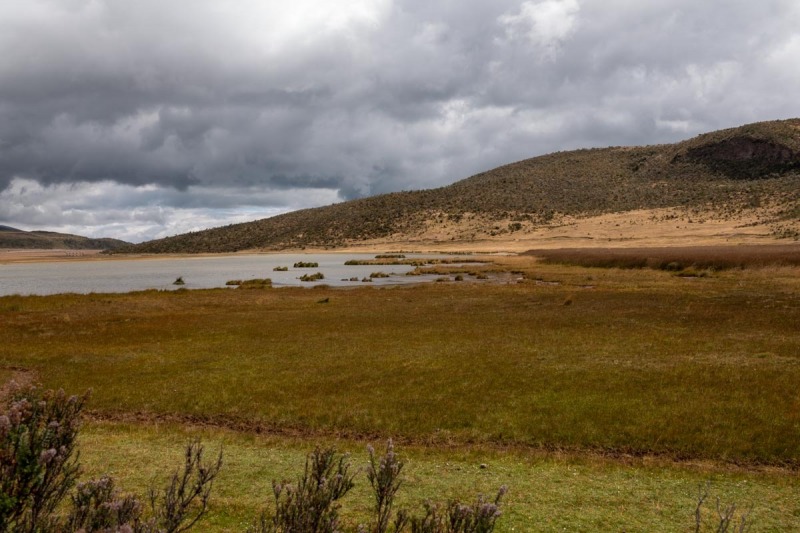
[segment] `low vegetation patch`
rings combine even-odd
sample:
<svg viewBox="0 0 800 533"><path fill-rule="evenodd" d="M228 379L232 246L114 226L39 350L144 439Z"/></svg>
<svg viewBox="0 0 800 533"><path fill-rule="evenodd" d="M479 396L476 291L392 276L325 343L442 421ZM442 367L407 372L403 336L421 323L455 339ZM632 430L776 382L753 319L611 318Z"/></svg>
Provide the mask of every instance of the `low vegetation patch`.
<svg viewBox="0 0 800 533"><path fill-rule="evenodd" d="M305 274L299 277L300 281L305 282L311 282L321 280L325 278L324 274L321 272L316 272L318 273L310 274Z"/></svg>
<svg viewBox="0 0 800 533"><path fill-rule="evenodd" d="M755 268L770 266L800 266L800 245L768 245L744 246L685 247L645 248L593 248L542 250L532 250L526 253L540 258L546 263L589 267L612 268L649 268L677 272L690 268L697 270L721 270Z"/></svg>
<svg viewBox="0 0 800 533"><path fill-rule="evenodd" d="M259 289L268 288L272 287L272 280L269 278L252 278L254 279L242 280L230 280L226 282L226 286L236 286L240 289Z"/></svg>
<svg viewBox="0 0 800 533"><path fill-rule="evenodd" d="M295 268L318 268L319 264L316 262L304 262L300 261L302 262L295 262L293 266Z"/></svg>
<svg viewBox="0 0 800 533"><path fill-rule="evenodd" d="M280 272L284 271L288 271L288 267L286 266L277 266L273 268L273 271L277 271Z"/></svg>

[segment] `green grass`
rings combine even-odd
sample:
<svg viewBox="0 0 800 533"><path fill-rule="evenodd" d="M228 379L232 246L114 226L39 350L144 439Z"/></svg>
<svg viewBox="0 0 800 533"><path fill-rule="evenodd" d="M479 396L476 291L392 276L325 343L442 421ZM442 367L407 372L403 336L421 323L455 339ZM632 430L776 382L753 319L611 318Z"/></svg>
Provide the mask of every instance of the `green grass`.
<svg viewBox="0 0 800 533"><path fill-rule="evenodd" d="M0 366L31 368L45 385L75 391L94 388L93 408L101 413L140 412L149 415L174 415L233 427L289 430L318 435L393 436L407 442L483 443L554 449L591 450L614 454L657 454L679 459L703 458L729 462L797 465L800 454L800 405L796 390L800 379L799 284L796 270L738 271L700 279L681 279L664 272L584 269L552 266L529 267L520 259L526 281L507 285L443 284L385 289L315 290L147 292L123 295L75 295L0 298Z"/></svg>
<svg viewBox="0 0 800 533"><path fill-rule="evenodd" d="M532 454L518 450L505 451L465 447L449 448L428 448L402 445L397 450L406 464L398 503L417 512L426 498L441 502L452 498L470 501L479 493L490 495L503 483L511 487L503 503L498 532L525 531L693 531L693 514L699 485L711 480L711 497L751 510L752 532L797 530L800 526L800 483L796 477L779 471L751 472L703 465L681 466L631 459L625 463L601 458ZM266 505L271 505L271 480L294 480L303 467L304 457L315 445L306 439L267 437L222 430L188 428L171 425L137 425L94 423L86 425L81 435L81 455L86 477L107 473L115 476L123 490L143 494L154 479L160 481L180 464L182 446L192 438L201 437L210 458L222 447L225 464L213 492L210 515L202 524L202 531L242 531ZM356 478L356 488L344 499L344 520L351 525L366 522L371 501L363 471ZM366 466L365 442L326 439L319 442L324 446L335 445L339 451L350 453L354 468ZM706 513L710 520L713 503ZM379 450L382 443L373 441Z"/></svg>

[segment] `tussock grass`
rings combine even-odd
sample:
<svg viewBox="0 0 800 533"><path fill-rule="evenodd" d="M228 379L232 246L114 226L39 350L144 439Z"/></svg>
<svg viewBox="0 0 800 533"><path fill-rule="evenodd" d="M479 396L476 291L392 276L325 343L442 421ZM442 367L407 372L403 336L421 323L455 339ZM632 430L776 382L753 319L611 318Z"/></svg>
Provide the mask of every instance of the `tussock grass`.
<svg viewBox="0 0 800 533"><path fill-rule="evenodd" d="M257 289L268 288L272 287L272 280L269 278L251 278L253 279L241 280L230 280L226 282L226 286L235 286L240 289Z"/></svg>
<svg viewBox="0 0 800 533"><path fill-rule="evenodd" d="M62 387L73 392L94 388L92 407L101 413L139 412L147 416L167 415L240 428L296 431L311 435L390 435L411 443L484 443L488 445L593 451L605 454L655 454L677 459L709 459L725 462L798 466L800 451L800 409L796 401L800 372L800 277L796 268L720 272L711 278L678 278L667 272L647 270L603 270L531 264L531 258L511 258L505 268L519 272L510 284L434 284L386 289L235 291L222 290L0 298L0 366L32 368L47 387ZM537 284L536 276L553 284ZM316 302L330 296L327 306Z"/></svg>

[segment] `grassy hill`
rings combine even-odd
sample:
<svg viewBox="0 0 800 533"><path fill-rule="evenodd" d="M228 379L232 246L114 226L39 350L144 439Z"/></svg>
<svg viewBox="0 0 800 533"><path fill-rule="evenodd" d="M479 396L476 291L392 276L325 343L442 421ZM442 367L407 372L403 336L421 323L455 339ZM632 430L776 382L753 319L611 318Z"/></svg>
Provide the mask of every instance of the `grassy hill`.
<svg viewBox="0 0 800 533"><path fill-rule="evenodd" d="M491 237L505 233L541 227L562 216L583 217L640 210L681 207L704 210L720 217L731 217L746 211L757 211L778 236L797 236L793 225L800 219L800 119L757 123L709 133L676 144L638 147L617 147L560 152L517 162L484 172L442 188L388 194L284 214L275 217L166 238L119 249L124 252L230 252L248 249L275 250L310 247L335 247L373 240L421 235L439 225L471 220L470 233L459 236L466 240L479 234ZM790 228L780 224L789 220Z"/></svg>
<svg viewBox="0 0 800 533"><path fill-rule="evenodd" d="M108 238L91 238L75 235L42 231L24 231L12 227L0 225L0 249L59 249L82 250L91 249L112 250L131 244L124 241Z"/></svg>

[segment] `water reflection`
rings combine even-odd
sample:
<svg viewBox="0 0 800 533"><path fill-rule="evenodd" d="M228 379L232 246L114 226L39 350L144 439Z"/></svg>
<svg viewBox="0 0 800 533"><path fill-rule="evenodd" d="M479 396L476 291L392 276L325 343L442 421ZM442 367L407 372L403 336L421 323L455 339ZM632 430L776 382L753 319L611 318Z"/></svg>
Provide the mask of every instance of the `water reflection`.
<svg viewBox="0 0 800 533"><path fill-rule="evenodd" d="M361 280L371 279L370 285L376 286L431 281L439 276L407 276L406 273L414 269L414 265L344 265L347 260L367 260L375 258L374 254L336 254L262 254L208 257L163 258L10 264L0 264L0 295L23 294L47 295L60 293L125 292L150 289L171 290L181 287L191 289L225 287L227 281L260 278L271 278L273 286L311 286L322 283L334 286L357 286L368 285ZM304 283L299 278L304 275L312 275L321 272L325 279ZM453 256L407 254L406 258L440 258ZM318 267L294 268L295 263L317 263ZM369 277L374 272L386 273L387 277ZM181 277L184 285L172 284ZM275 270L284 266L287 270Z"/></svg>

